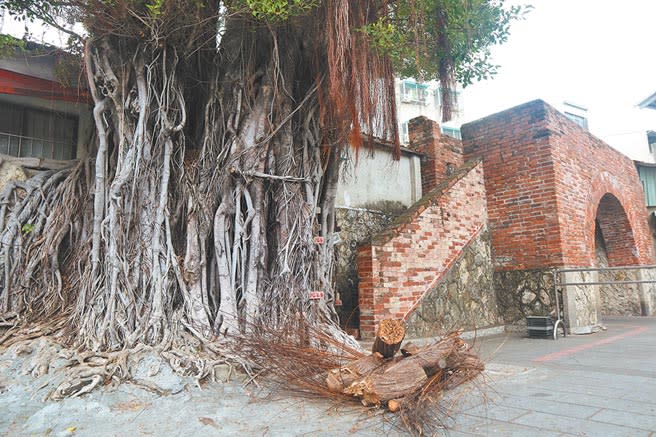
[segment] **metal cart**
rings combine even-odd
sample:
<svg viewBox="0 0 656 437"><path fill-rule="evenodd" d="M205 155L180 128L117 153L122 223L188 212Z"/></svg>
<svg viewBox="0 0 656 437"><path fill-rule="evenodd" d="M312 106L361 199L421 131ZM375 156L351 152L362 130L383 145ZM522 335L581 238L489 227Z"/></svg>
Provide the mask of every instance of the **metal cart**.
<svg viewBox="0 0 656 437"><path fill-rule="evenodd" d="M564 314L562 306L562 302L559 296L560 290L559 290L557 278L558 274L554 271L553 277L554 281L554 286L553 290L556 313L555 317L550 315L544 316L526 316L528 337L552 338L556 340L561 336L566 337L566 332L565 325L562 316Z"/></svg>

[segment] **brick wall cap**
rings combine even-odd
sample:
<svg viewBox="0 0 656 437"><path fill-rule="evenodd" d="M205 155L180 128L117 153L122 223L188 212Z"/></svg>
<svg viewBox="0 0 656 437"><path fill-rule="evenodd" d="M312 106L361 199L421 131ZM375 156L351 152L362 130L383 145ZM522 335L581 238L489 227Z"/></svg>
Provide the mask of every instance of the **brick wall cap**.
<svg viewBox="0 0 656 437"><path fill-rule="evenodd" d="M430 207L434 200L440 197L460 180L467 176L472 170L482 163L482 159L475 158L467 162L446 179L438 184L438 185L427 193L419 200L395 219L390 225L377 234L371 237L371 241L363 244L383 245L390 241L392 238L402 232L406 225L413 223L416 218L429 207Z"/></svg>
<svg viewBox="0 0 656 437"><path fill-rule="evenodd" d="M515 106L505 110L494 113L470 122L466 123L461 126L461 131L465 131L470 127L485 123L489 123L499 118L506 116L511 113L523 112L532 108L536 108L545 109L549 108L557 112L557 111L542 99L536 99L531 101Z"/></svg>
<svg viewBox="0 0 656 437"><path fill-rule="evenodd" d="M373 137L373 149L390 150L394 150L394 142L390 141L377 137ZM405 146L401 145L400 148L402 154L408 155L412 155L423 156L422 153ZM365 134L361 134L364 146L363 148L367 151L371 150L366 146L369 140L369 136Z"/></svg>

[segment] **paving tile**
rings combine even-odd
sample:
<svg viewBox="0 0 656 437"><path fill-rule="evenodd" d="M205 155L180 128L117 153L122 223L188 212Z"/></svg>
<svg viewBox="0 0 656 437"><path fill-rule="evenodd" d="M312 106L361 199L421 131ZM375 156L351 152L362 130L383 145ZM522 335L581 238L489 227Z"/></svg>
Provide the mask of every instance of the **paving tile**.
<svg viewBox="0 0 656 437"><path fill-rule="evenodd" d="M651 433L648 431L607 423L596 422L589 420L577 419L553 414L549 414L538 412L534 412L520 417L512 421L515 423L570 434L585 436L647 436Z"/></svg>
<svg viewBox="0 0 656 437"><path fill-rule="evenodd" d="M501 405L530 410L538 412L547 413L572 418L584 419L589 417L599 411L601 407L593 407L585 405L575 405L564 403L556 398L547 399L506 396L500 402Z"/></svg>
<svg viewBox="0 0 656 437"><path fill-rule="evenodd" d="M604 408L640 414L656 416L656 404L654 404L618 398L608 398L578 393L572 393L561 398L562 402L567 404L582 405Z"/></svg>
<svg viewBox="0 0 656 437"><path fill-rule="evenodd" d="M516 436L545 436L543 437L560 436L560 432L540 428L533 426L491 419L484 419L486 420L471 423L461 428L455 428L462 432L488 436L491 435Z"/></svg>
<svg viewBox="0 0 656 437"><path fill-rule="evenodd" d="M656 405L656 390L650 391L634 390L622 396L622 399L624 399Z"/></svg>
<svg viewBox="0 0 656 437"><path fill-rule="evenodd" d="M562 377L555 373L550 386L551 391L564 394L571 393L580 393L602 397L610 398L621 397L629 392L630 388L628 385L623 389L619 389L612 387L608 387L601 383L587 383L578 381L574 378L568 378Z"/></svg>
<svg viewBox="0 0 656 437"><path fill-rule="evenodd" d="M529 413L529 410L490 403L490 404L481 405L466 411L466 414L486 419L490 419L509 422L522 415Z"/></svg>
<svg viewBox="0 0 656 437"><path fill-rule="evenodd" d="M625 411L621 411L605 409L590 417L590 420L595 421L614 424L629 427L637 428L650 431L656 431L656 416L631 413Z"/></svg>

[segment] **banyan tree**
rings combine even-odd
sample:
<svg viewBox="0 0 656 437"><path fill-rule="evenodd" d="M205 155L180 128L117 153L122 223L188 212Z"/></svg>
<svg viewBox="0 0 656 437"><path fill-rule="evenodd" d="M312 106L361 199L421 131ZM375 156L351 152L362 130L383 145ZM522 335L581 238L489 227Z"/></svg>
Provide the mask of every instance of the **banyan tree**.
<svg viewBox="0 0 656 437"><path fill-rule="evenodd" d="M489 47L506 39L509 22L521 13L520 8L506 8L500 0L114 0L2 1L0 6L23 20L40 19L71 36L71 50L78 50L83 68L79 80L92 96L95 133L89 144L89 158L66 170L41 172L27 181L8 183L0 195L0 309L5 319L16 322L9 335L37 326L70 344L96 351L128 350L143 344L169 349L191 341L211 342L219 338L234 338L260 325L282 326L302 318L327 335L347 339L338 326L333 305L332 272L335 237L334 201L344 147L367 148L375 135L398 145L393 75L412 75L424 80L440 79L445 96L456 80L466 84L495 72L489 61ZM323 291L324 299L309 300L310 291Z"/></svg>

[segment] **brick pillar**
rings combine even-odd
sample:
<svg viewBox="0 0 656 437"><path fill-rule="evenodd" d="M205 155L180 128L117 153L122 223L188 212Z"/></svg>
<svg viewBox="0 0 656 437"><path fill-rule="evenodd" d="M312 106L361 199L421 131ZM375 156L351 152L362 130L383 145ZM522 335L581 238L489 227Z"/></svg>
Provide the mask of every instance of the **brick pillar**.
<svg viewBox="0 0 656 437"><path fill-rule="evenodd" d="M358 288L358 302L360 313L360 333L362 337L369 338L375 333L374 304L374 291L373 250L370 244L359 247L357 253L357 265L359 281Z"/></svg>
<svg viewBox="0 0 656 437"><path fill-rule="evenodd" d="M462 141L450 137L441 135L439 123L422 116L413 119L408 122L410 148L424 155L422 159L421 166L422 191L424 195L438 184L464 163Z"/></svg>

